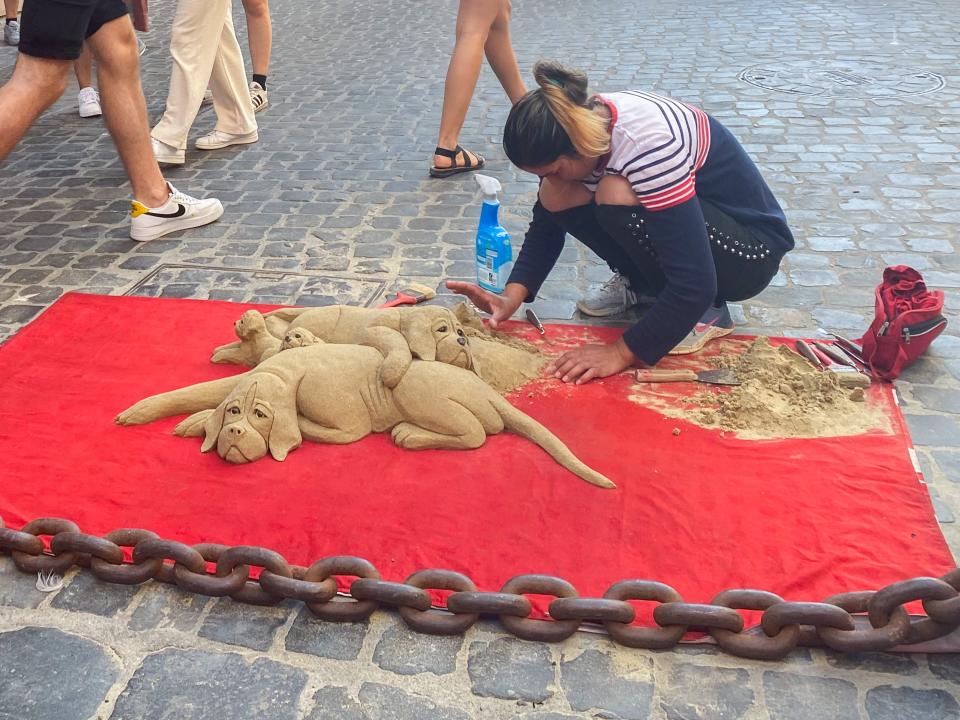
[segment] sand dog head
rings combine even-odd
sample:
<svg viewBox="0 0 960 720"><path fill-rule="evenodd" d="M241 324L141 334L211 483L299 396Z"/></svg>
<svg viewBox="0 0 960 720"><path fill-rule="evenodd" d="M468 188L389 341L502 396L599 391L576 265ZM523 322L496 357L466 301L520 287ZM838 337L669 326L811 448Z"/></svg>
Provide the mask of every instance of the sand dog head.
<svg viewBox="0 0 960 720"><path fill-rule="evenodd" d="M244 312L242 316L235 322L234 327L236 335L242 340L252 339L257 335L268 332L263 315L259 311L250 309Z"/></svg>
<svg viewBox="0 0 960 720"><path fill-rule="evenodd" d="M411 355L416 359L440 362L475 371L475 363L471 347L461 324L448 308L426 306L402 311L400 316L399 331L409 347ZM374 321L369 327L387 326L387 322Z"/></svg>
<svg viewBox="0 0 960 720"><path fill-rule="evenodd" d="M219 456L230 463L241 464L259 460L269 452L274 459L281 461L302 443L296 404L296 386L270 373L258 373L255 377L240 382L231 394L216 408L204 425L205 439L200 449L204 453L215 447Z"/></svg>
<svg viewBox="0 0 960 720"><path fill-rule="evenodd" d="M298 327L287 331L280 346L280 350L286 350L299 347L305 347L311 345L320 344L322 341L308 329L302 327Z"/></svg>

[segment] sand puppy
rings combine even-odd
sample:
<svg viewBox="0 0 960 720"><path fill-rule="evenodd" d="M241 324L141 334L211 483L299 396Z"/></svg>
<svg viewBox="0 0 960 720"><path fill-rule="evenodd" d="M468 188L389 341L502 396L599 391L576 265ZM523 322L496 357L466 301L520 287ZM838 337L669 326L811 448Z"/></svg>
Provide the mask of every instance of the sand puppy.
<svg viewBox="0 0 960 720"><path fill-rule="evenodd" d="M311 332L304 328L296 328L287 332L282 341L280 347L280 351L286 350L299 347L305 347L320 344L324 343Z"/></svg>
<svg viewBox="0 0 960 720"><path fill-rule="evenodd" d="M279 352L284 339L292 331L302 329L310 332L317 341L338 344L361 344L377 348L384 356L383 378L388 387L395 387L413 359L444 362L479 372L463 327L453 312L446 308L437 306L423 306L412 308L371 309L346 306L329 306L321 308L285 308L263 315L255 310L248 310L234 326L240 340L220 347L213 352L212 361L254 366Z"/></svg>
<svg viewBox="0 0 960 720"><path fill-rule="evenodd" d="M406 449L474 449L483 445L487 436L507 430L537 443L561 465L589 483L606 488L616 487L609 479L585 465L548 429L511 405L471 371L442 362L412 361L399 383L392 390L380 379L384 358L376 348L354 345L319 344L285 350L259 364L256 368L236 376L205 382L145 398L117 416L116 422L123 425L142 424L173 415L194 413L177 425L175 433L182 436L206 436L200 449L205 452L215 448L222 458L233 463L253 462L269 454L281 461L305 439L325 443L352 443L374 432L390 431L395 444Z"/></svg>

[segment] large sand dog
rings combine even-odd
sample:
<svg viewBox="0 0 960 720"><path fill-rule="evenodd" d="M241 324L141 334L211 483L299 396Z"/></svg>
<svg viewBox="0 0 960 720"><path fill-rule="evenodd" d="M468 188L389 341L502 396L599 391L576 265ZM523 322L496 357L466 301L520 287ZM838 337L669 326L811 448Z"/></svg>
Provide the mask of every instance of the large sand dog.
<svg viewBox="0 0 960 720"><path fill-rule="evenodd" d="M173 415L193 413L174 430L180 436L205 436L201 451L216 449L221 458L234 463L253 462L269 454L281 461L305 439L325 443L351 443L373 432L390 431L395 444L406 449L474 449L483 445L487 436L507 430L538 444L561 465L589 483L606 488L616 487L610 480L584 464L548 429L511 405L472 371L442 362L412 360L393 389L382 379L385 357L374 347L322 343L286 349L263 361L253 370L228 378L205 382L146 398L117 416L118 424L141 424Z"/></svg>

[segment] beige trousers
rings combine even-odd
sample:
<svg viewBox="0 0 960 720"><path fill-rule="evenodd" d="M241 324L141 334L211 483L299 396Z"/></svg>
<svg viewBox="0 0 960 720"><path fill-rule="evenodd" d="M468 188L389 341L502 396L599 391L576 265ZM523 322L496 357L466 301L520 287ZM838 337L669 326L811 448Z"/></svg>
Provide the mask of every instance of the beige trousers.
<svg viewBox="0 0 960 720"><path fill-rule="evenodd" d="M257 126L249 94L241 50L233 26L231 0L179 0L173 23L170 50L173 61L169 90L165 113L151 133L152 137L178 149L185 149L189 131L200 109L207 86L212 90L217 121L216 129L230 134L247 134L256 130Z"/></svg>

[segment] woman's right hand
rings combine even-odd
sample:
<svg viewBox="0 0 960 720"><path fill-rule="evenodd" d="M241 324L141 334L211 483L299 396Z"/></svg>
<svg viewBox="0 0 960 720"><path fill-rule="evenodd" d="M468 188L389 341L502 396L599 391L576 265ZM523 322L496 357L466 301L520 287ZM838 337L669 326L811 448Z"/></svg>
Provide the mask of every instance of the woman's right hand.
<svg viewBox="0 0 960 720"><path fill-rule="evenodd" d="M488 291L473 283L449 280L444 284L449 290L466 297L479 309L492 315L489 322L491 328L497 329L500 323L509 319L520 306L526 296L526 289L517 284L508 284L503 296Z"/></svg>

